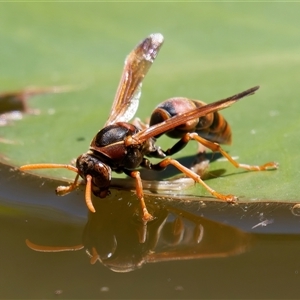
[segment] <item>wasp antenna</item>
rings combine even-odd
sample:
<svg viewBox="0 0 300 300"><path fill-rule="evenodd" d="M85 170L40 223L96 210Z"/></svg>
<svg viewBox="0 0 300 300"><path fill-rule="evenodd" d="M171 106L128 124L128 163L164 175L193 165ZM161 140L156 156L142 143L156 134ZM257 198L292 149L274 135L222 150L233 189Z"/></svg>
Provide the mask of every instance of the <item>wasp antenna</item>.
<svg viewBox="0 0 300 300"><path fill-rule="evenodd" d="M91 198L91 190L92 180L92 176L88 175L86 177L86 185L85 196L86 204L88 208L91 212L95 213L96 211L93 205Z"/></svg>
<svg viewBox="0 0 300 300"><path fill-rule="evenodd" d="M43 163L45 164L40 163L42 164L32 164L24 165L18 168L22 171L31 170L39 169L62 168L70 170L76 172L74 173L78 173L78 169L75 167L71 165L63 164L59 164Z"/></svg>
<svg viewBox="0 0 300 300"><path fill-rule="evenodd" d="M51 246L44 246L35 244L30 241L31 240L26 239L25 242L27 246L31 249L35 251L42 252L56 252L71 251L75 251L83 249L85 247L81 244L69 247Z"/></svg>

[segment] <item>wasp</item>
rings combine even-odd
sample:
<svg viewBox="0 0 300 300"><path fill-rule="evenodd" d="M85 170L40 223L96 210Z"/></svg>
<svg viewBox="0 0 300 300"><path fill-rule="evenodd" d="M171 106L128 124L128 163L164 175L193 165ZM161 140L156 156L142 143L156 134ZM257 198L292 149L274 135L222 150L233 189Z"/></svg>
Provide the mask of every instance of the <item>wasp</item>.
<svg viewBox="0 0 300 300"><path fill-rule="evenodd" d="M187 145L190 140L194 140L213 151L218 151L235 166L248 170L264 170L277 168L277 163L271 162L258 166L254 166L238 163L220 147L219 143L229 143L231 139L230 127L218 111L231 105L243 97L254 94L259 88L259 85L222 100L207 105L202 102L180 97L172 98L159 105L151 116L149 126L138 121L136 125L128 122L134 117L137 110L141 93L142 82L162 46L164 38L159 32L149 36L137 45L127 57L119 85L114 100L109 117L104 126L95 136L92 140L88 151L77 158L75 166L68 164L32 164L19 167L22 171L35 169L50 168L64 168L77 173L74 182L67 186L58 186L55 192L59 195L64 195L76 189L80 185L79 177L83 179L86 184L85 191L85 199L87 206L91 212L95 212L92 200L92 194L100 198L104 198L109 195L112 172L124 173L134 179L136 183L136 195L140 202L142 220L146 222L153 219L145 204L141 176L137 168L141 167L159 171L165 169L168 165L172 165L187 176L203 186L211 194L218 199L229 202L237 201L237 196L222 194L212 189L202 180L200 176L169 156L179 151ZM156 139L163 134L180 139L174 146L164 152L156 143ZM161 162L154 164L150 162L149 157L160 158Z"/></svg>

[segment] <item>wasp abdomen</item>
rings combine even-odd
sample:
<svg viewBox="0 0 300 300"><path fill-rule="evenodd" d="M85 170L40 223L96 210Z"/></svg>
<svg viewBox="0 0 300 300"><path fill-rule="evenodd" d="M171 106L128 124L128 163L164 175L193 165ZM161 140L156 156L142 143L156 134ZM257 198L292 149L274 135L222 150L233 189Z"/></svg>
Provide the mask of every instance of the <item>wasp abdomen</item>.
<svg viewBox="0 0 300 300"><path fill-rule="evenodd" d="M225 144L229 144L231 141L231 130L229 125L223 116L217 112L211 113L196 119L191 120L181 125L176 127L169 131L164 134L172 138L179 138L183 137L186 133L191 132L197 132L201 136L211 141ZM198 100L194 100L180 97L172 98L165 101L158 105L152 114L150 120L150 126L160 123L177 115L181 114L186 113L196 108L206 105L206 103ZM156 136L157 139L160 135Z"/></svg>

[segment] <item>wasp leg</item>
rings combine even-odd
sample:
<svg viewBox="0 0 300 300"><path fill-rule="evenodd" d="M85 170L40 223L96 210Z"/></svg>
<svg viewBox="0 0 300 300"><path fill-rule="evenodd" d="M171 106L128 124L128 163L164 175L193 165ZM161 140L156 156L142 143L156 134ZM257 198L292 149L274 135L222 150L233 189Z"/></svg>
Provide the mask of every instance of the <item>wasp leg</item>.
<svg viewBox="0 0 300 300"><path fill-rule="evenodd" d="M149 221L153 219L153 216L148 212L144 199L144 195L143 191L142 182L139 171L131 171L129 174L130 176L136 180L136 194L138 198L140 201L140 205L142 213L142 220L145 222Z"/></svg>
<svg viewBox="0 0 300 300"><path fill-rule="evenodd" d="M79 174L77 174L73 183L68 186L58 186L56 189L56 194L60 196L63 196L71 192L76 189L79 185L78 181L79 177Z"/></svg>
<svg viewBox="0 0 300 300"><path fill-rule="evenodd" d="M87 248L86 252L90 258L90 264L94 265L97 261L98 259L101 263L101 260L99 254L98 255L97 251L95 247L92 247L92 252L90 252Z"/></svg>
<svg viewBox="0 0 300 300"><path fill-rule="evenodd" d="M172 155L178 152L185 147L190 140L194 140L200 143L205 147L213 151L214 152L220 152L224 157L228 159L228 161L234 165L235 167L253 171L259 171L273 169L277 169L278 167L278 163L274 162L269 162L259 166L255 165L241 164L234 160L228 153L224 151L218 143L212 142L205 139L201 137L196 133L195 132L193 133L186 133L173 147L163 152L167 155Z"/></svg>
<svg viewBox="0 0 300 300"><path fill-rule="evenodd" d="M224 201L231 202L235 202L237 199L237 197L233 195L229 194L230 195L225 195L217 192L211 188L202 180L200 176L184 166L178 162L178 161L171 158L167 158L158 163L159 164L154 164L148 165L148 168L150 168L154 170L161 170L165 169L168 165L172 165L175 167L187 176L194 180L196 182L200 184L210 193L217 198Z"/></svg>
<svg viewBox="0 0 300 300"><path fill-rule="evenodd" d="M168 156L170 156L180 151L188 144L189 140L190 139L185 138L185 136L182 138L175 144L170 148L167 150L162 152L164 153Z"/></svg>
<svg viewBox="0 0 300 300"><path fill-rule="evenodd" d="M224 151L218 143L215 143L207 140L201 137L196 133L188 133L184 136L183 140L187 142L190 140L195 140L197 141L214 152L220 152L224 157L228 159L228 161L234 165L235 167L253 171L259 171L273 169L277 169L278 167L278 163L274 162L269 162L259 166L257 165L240 164L235 160L226 152Z"/></svg>
<svg viewBox="0 0 300 300"><path fill-rule="evenodd" d="M86 181L85 198L86 204L88 208L91 212L95 213L96 211L93 205L92 200L91 194L92 184L92 177L91 175L87 175L86 177Z"/></svg>

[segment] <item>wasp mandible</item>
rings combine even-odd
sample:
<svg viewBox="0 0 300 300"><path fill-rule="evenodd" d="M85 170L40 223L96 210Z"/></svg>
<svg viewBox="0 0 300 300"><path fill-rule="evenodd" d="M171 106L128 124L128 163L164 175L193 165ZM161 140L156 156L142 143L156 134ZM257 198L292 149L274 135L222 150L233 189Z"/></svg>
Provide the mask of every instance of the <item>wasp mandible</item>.
<svg viewBox="0 0 300 300"><path fill-rule="evenodd" d="M230 202L236 201L237 197L233 195L226 195L219 193L211 188L195 173L181 164L177 160L167 157L179 151L191 140L195 140L213 151L218 151L235 166L249 170L256 170L277 169L277 163L271 162L258 166L240 164L236 161L220 147L219 143L229 143L231 139L231 131L228 124L218 111L231 105L243 97L254 94L258 90L259 86L254 87L230 97L207 105L203 102L179 97L167 100L157 107L150 119L150 126L142 124L134 125L129 122L134 116L138 107L141 91L142 82L144 78L155 59L163 43L163 36L158 33L149 36L140 43L136 47L127 57L121 78L111 110L110 116L103 127L93 139L87 152L79 156L76 161L76 166L63 164L31 164L20 167L21 171L46 168L64 168L77 173L75 180L68 186L59 186L56 190L57 195L64 195L79 187L79 177L83 178L86 184L85 193L85 201L90 211L95 212L91 197L92 193L99 198L105 198L109 193L112 172L123 173L136 180L136 195L139 200L142 214L142 219L145 223L153 218L145 204L141 177L137 168L141 167L158 171L164 169L169 165L173 165L184 174L203 186L214 196L219 199ZM167 134L171 137L179 138L178 142L168 150L164 151L156 144L156 138L163 134ZM162 158L161 162L153 165L147 157Z"/></svg>

